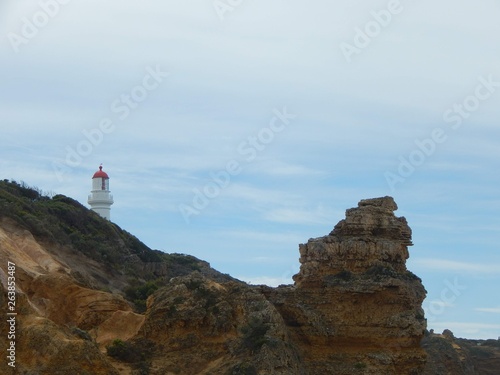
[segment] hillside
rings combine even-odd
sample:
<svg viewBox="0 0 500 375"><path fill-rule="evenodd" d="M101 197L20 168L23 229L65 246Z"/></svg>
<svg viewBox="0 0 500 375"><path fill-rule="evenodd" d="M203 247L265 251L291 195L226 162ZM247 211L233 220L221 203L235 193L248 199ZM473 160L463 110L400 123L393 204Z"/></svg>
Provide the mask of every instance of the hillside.
<svg viewBox="0 0 500 375"><path fill-rule="evenodd" d="M426 322L421 305L426 293L420 279L405 268L412 233L405 219L394 215L397 206L391 197L363 200L356 207L346 211L346 218L338 223L330 234L299 245L301 270L294 278L296 284L275 288L248 285L212 269L208 263L188 255L166 253L150 249L135 237L89 210L71 198L60 195L50 197L26 185L0 180L0 279L4 288L0 298L1 307L7 308L9 271L8 262L15 263L16 295L16 369L9 367L6 361L0 362L0 374L219 374L223 375L254 374L448 374L451 368L458 374L493 374L499 358L496 340L479 345L440 335L425 334ZM8 348L9 323L4 318L0 323L0 346Z"/></svg>
<svg viewBox="0 0 500 375"><path fill-rule="evenodd" d="M490 375L496 375L500 373L500 339L494 340L478 340L455 338L451 331L446 330L441 334L436 334L428 331L421 344L428 354L428 358L424 372L425 375L467 375L471 374Z"/></svg>
<svg viewBox="0 0 500 375"><path fill-rule="evenodd" d="M38 243L44 245L53 256L60 257L68 267L72 277L84 285L96 289L118 293L128 291L128 295L133 295L131 289L147 281L152 288L159 286L166 280L172 277L186 275L194 271L198 271L211 277L225 281L232 280L229 276L221 274L210 268L209 264L192 256L180 254L167 254L161 251L151 249L135 237L115 224L105 220L73 199L62 195L46 196L38 189L29 187L22 183L4 181L0 181L0 218L5 223L30 233Z"/></svg>
<svg viewBox="0 0 500 375"><path fill-rule="evenodd" d="M49 197L26 185L4 180L0 182L0 276L4 292L0 296L1 305L4 310L7 306L7 294L8 262L14 262L17 293L16 310L18 314L17 337L17 373L30 372L43 374L68 373L108 374L116 373L105 350L106 345L116 338L127 340L134 335L143 321L147 298L172 278L197 273L215 280L226 282L233 279L214 270L205 262L191 256L179 254L169 254L150 249L135 237L89 210L73 199L60 195ZM3 360L0 364L0 373L9 374L11 370ZM1 334L0 345L7 347L7 335ZM6 320L0 323L1 332L7 332Z"/></svg>

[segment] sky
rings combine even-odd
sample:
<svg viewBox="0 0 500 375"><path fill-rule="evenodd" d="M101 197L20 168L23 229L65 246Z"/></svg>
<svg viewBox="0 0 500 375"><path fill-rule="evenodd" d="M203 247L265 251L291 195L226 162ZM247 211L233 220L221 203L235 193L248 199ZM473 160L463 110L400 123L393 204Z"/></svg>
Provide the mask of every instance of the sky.
<svg viewBox="0 0 500 375"><path fill-rule="evenodd" d="M500 231L499 165L500 155L500 40L500 1L377 1L218 0L82 1L60 0L24 1L0 0L0 178L26 182L46 191L68 195L86 205L92 176L100 164L109 175L114 201L111 220L154 249L193 255L209 262L215 269L251 283L289 284L299 269L298 244L326 235L360 199L393 195L399 207L396 215L406 217L414 233L407 267L421 278L428 293L424 305L429 328L439 332L450 328L458 338L500 338Z"/></svg>

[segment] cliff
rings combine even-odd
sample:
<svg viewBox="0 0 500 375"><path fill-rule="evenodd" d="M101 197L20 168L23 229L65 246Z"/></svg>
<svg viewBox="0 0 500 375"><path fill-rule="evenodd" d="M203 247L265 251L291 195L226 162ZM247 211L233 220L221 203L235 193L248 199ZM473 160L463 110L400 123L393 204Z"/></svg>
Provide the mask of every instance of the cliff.
<svg viewBox="0 0 500 375"><path fill-rule="evenodd" d="M5 317L7 313L8 277L14 277L16 285L15 320L16 369L12 369L5 360L0 361L0 374L119 374L118 367L106 353L106 346L115 339L128 340L135 336L145 320L144 311L147 297L167 283L170 278L198 272L214 280L229 281L233 279L214 270L207 263L190 256L178 254L168 254L150 249L136 238L69 198L59 195L50 198L25 185L0 180L0 279L2 286L0 304ZM11 340L6 336L10 326L5 318L0 323L0 347L9 348ZM15 270L9 274L8 262L15 264Z"/></svg>
<svg viewBox="0 0 500 375"><path fill-rule="evenodd" d="M428 359L424 371L424 375L469 375L473 374L488 375L498 375L500 367L500 339L494 340L478 340L455 338L453 334L450 330L446 330L441 334L436 334L433 332L427 332L421 344L428 354Z"/></svg>
<svg viewBox="0 0 500 375"><path fill-rule="evenodd" d="M366 373L373 374L420 374L425 361L425 353L420 347L420 342L424 334L426 323L421 305L426 293L420 279L406 269L405 262L408 257L407 245L411 245L411 231L404 218L397 218L392 212L398 208L391 197L361 200L357 208L346 210L346 218L338 223L328 236L311 240L300 246L300 273L294 276L295 286L268 290L269 299L277 306L302 354L309 374L333 373L338 374Z"/></svg>
<svg viewBox="0 0 500 375"><path fill-rule="evenodd" d="M249 374L411 374L432 373L444 359L432 351L442 343L424 338L431 362L426 364L426 355L420 344L425 332L425 320L421 306L425 291L419 278L407 270L405 265L411 240L411 231L405 220L394 215L397 206L391 197L363 200L357 207L346 211L346 218L338 223L329 235L309 241L299 246L301 267L293 285L277 287L251 286L215 271L207 263L193 257L151 250L136 238L88 210L72 199L60 195L50 198L21 184L0 180L0 279L3 287L0 302L6 314L8 269L7 262L16 263L16 369L10 368L5 360L0 362L1 374ZM0 346L8 349L8 323L4 318L0 323ZM472 359L480 352L469 349Z"/></svg>

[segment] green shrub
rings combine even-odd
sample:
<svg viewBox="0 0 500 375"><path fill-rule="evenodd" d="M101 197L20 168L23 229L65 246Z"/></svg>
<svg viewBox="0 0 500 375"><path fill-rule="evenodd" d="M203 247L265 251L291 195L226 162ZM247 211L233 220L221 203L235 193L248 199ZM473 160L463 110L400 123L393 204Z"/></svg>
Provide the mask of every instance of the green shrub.
<svg viewBox="0 0 500 375"><path fill-rule="evenodd" d="M485 346L496 347L500 347L500 339L496 340L492 339L488 339L484 341L482 345Z"/></svg>
<svg viewBox="0 0 500 375"><path fill-rule="evenodd" d="M346 270L343 270L341 271L335 275L334 275L335 277L345 281L349 281L352 277L352 273L350 271Z"/></svg>
<svg viewBox="0 0 500 375"><path fill-rule="evenodd" d="M0 218L6 217L15 221L18 226L31 232L37 240L46 241L66 248L75 253L79 253L99 263L101 269L118 278L122 278L128 275L145 280L142 284L133 282L127 290L126 297L135 304L139 311L145 311L146 298L172 277L183 276L204 268L200 260L192 256L181 254L166 254L158 250L152 250L134 236L90 210L74 199L61 195L48 194L35 187L30 187L25 184L7 180L0 180ZM186 286L194 291L200 287L202 281L193 281ZM208 295L209 304L215 302ZM143 269L150 269L149 273L145 274ZM98 281L102 283L107 283L106 279Z"/></svg>
<svg viewBox="0 0 500 375"><path fill-rule="evenodd" d="M120 339L115 339L110 346L107 347L107 354L112 357L126 362L130 362L131 354L130 351L131 349L129 344L125 342Z"/></svg>
<svg viewBox="0 0 500 375"><path fill-rule="evenodd" d="M217 304L218 300L218 298L217 293L210 289L203 286L201 286L195 290L194 293L197 298L205 301L204 308L207 309L213 307Z"/></svg>
<svg viewBox="0 0 500 375"><path fill-rule="evenodd" d="M77 327L72 327L71 332L82 339L89 341L94 341L88 332Z"/></svg>
<svg viewBox="0 0 500 375"><path fill-rule="evenodd" d="M256 369L252 364L247 363L244 363L237 365L230 370L227 374L228 375L257 375L258 373Z"/></svg>
<svg viewBox="0 0 500 375"><path fill-rule="evenodd" d="M490 350L486 349L481 346L471 346L469 350L470 350L470 354L475 357L481 359L485 359L493 357L494 355Z"/></svg>
<svg viewBox="0 0 500 375"><path fill-rule="evenodd" d="M153 352L154 348L154 344L151 340L144 339L131 342L120 340L122 339L115 339L110 346L107 347L107 354L112 357L117 359L123 362L132 363L140 363L148 360L151 356Z"/></svg>
<svg viewBox="0 0 500 375"><path fill-rule="evenodd" d="M369 279L376 281L383 281L389 278L405 279L405 277L412 277L397 272L393 269L384 265L376 265L369 268L363 275L364 278Z"/></svg>
<svg viewBox="0 0 500 375"><path fill-rule="evenodd" d="M362 362L358 362L353 366L357 369L362 370L360 369L364 369L368 366L364 363Z"/></svg>
<svg viewBox="0 0 500 375"><path fill-rule="evenodd" d="M141 313L146 311L146 302L148 297L156 291L159 287L158 282L160 281L156 280L154 281L149 281L145 283L136 285L130 286L125 289L125 296L136 305L137 312Z"/></svg>
<svg viewBox="0 0 500 375"><path fill-rule="evenodd" d="M204 282L200 279L189 279L185 284L188 289L188 290L193 291L198 289L203 283Z"/></svg>
<svg viewBox="0 0 500 375"><path fill-rule="evenodd" d="M323 278L324 282L328 285L332 286L333 285L337 285L342 284L351 280L356 276L349 271L347 270L343 270L333 275L328 275Z"/></svg>
<svg viewBox="0 0 500 375"><path fill-rule="evenodd" d="M265 336L270 328L269 324L264 322L262 318L255 318L255 317L250 320L248 324L241 329L241 331L243 334L243 346L253 352L259 351L261 347L268 342L268 338Z"/></svg>

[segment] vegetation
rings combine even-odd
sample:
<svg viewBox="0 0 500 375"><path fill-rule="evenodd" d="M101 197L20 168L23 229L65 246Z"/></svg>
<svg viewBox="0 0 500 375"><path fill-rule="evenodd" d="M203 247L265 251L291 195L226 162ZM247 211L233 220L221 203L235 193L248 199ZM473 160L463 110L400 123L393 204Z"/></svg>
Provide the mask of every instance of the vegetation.
<svg viewBox="0 0 500 375"><path fill-rule="evenodd" d="M500 348L500 338L496 340L492 339L484 340L485 341L481 344L484 346L496 347Z"/></svg>
<svg viewBox="0 0 500 375"><path fill-rule="evenodd" d="M269 324L264 322L262 318L255 317L250 320L248 324L241 329L241 331L243 334L243 346L253 352L259 351L261 347L269 341L266 335L270 328Z"/></svg>
<svg viewBox="0 0 500 375"><path fill-rule="evenodd" d="M160 278L153 281L148 281L144 283L139 282L136 278L130 281L130 286L125 289L125 295L127 299L131 301L135 304L137 312L142 313L146 311L146 302L147 298L157 290L165 282Z"/></svg>
<svg viewBox="0 0 500 375"><path fill-rule="evenodd" d="M94 341L88 332L77 327L72 327L71 330L72 333L82 339L89 341Z"/></svg>
<svg viewBox="0 0 500 375"><path fill-rule="evenodd" d="M207 309L213 309L218 302L218 297L217 293L210 289L203 286L202 286L197 289L196 290L194 294L200 300L204 301L204 308Z"/></svg>
<svg viewBox="0 0 500 375"><path fill-rule="evenodd" d="M187 275L194 271L200 271L203 263L195 257L181 254L167 254L157 250L152 250L134 236L112 223L104 219L75 200L65 196L46 193L35 187L30 187L22 182L0 180L0 218L10 218L20 226L33 234L37 240L59 244L96 261L111 275L129 277L128 286L124 290L125 295L130 301L135 303L137 311L144 311L147 297L173 277ZM144 264L153 264L146 273Z"/></svg>
<svg viewBox="0 0 500 375"><path fill-rule="evenodd" d="M380 281L387 278L396 278L400 277L400 274L391 268L381 265L375 265L371 267L365 272L366 276L377 281Z"/></svg>
<svg viewBox="0 0 500 375"><path fill-rule="evenodd" d="M244 363L237 365L230 370L227 374L230 375L257 375L258 373L256 369L252 364L247 363Z"/></svg>
<svg viewBox="0 0 500 375"><path fill-rule="evenodd" d="M111 266L122 263L124 255L135 255L144 262L161 262L164 254L158 251L151 250L134 236L124 231L117 226L103 219L93 211L89 210L76 201L63 195L55 195L51 197L42 194L40 189L28 187L25 183L9 182L3 179L0 183L0 216L9 217L28 230L36 237L40 239L50 240L63 245L69 245L95 260L104 261Z"/></svg>
<svg viewBox="0 0 500 375"><path fill-rule="evenodd" d="M361 370L366 368L368 366L363 362L357 362L354 366L356 369Z"/></svg>
<svg viewBox="0 0 500 375"><path fill-rule="evenodd" d="M347 270L343 270L333 275L328 275L324 277L324 281L326 284L331 286L334 285L342 284L348 282L354 278L355 276L354 274Z"/></svg>
<svg viewBox="0 0 500 375"><path fill-rule="evenodd" d="M347 270L343 270L341 271L335 275L334 275L335 277L340 279L344 281L349 281L352 277L353 276L351 272Z"/></svg>
<svg viewBox="0 0 500 375"><path fill-rule="evenodd" d="M149 374L149 365L152 354L154 351L154 344L152 341L145 339L141 339L129 342L130 341L124 341L120 339L115 339L110 346L106 347L108 355L123 362L129 363L133 364L139 374Z"/></svg>
<svg viewBox="0 0 500 375"><path fill-rule="evenodd" d="M470 346L469 348L470 354L479 359L485 359L489 358L494 357L494 354L489 350L485 350L485 348L481 346Z"/></svg>
<svg viewBox="0 0 500 375"><path fill-rule="evenodd" d="M392 278L410 281L417 281L421 282L421 279L410 271L406 271L402 273L397 272L393 268L382 265L374 265L362 273L355 274L347 270L343 270L334 275L329 275L324 277L324 282L329 286L342 284L356 280L373 280L379 282Z"/></svg>
<svg viewBox="0 0 500 375"><path fill-rule="evenodd" d="M125 342L120 339L115 339L111 345L107 347L107 354L110 356L115 358L126 362L130 362L130 358L135 354L131 352L131 345Z"/></svg>

